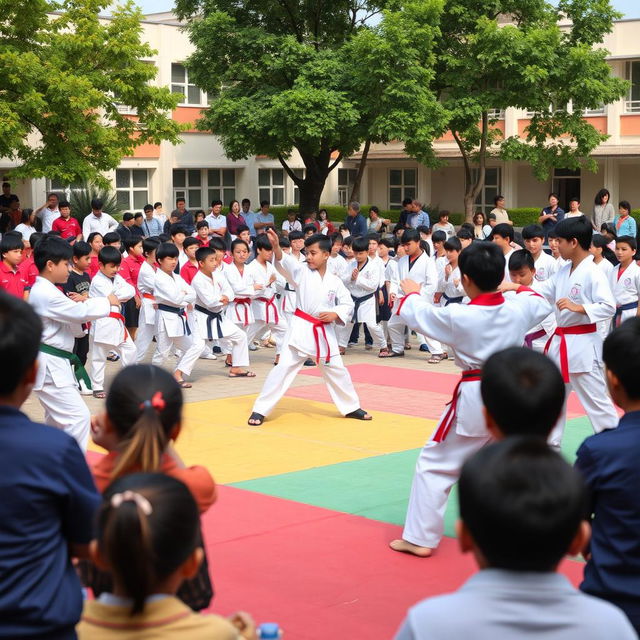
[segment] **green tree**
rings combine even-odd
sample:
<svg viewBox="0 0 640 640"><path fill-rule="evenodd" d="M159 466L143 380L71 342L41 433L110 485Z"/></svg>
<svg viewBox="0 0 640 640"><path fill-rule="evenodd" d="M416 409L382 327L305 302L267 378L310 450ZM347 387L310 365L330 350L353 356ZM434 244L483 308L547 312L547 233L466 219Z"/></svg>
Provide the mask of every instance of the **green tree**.
<svg viewBox="0 0 640 640"><path fill-rule="evenodd" d="M155 52L141 40L141 13L130 1L114 10L112 20L102 21L98 17L111 3L103 0L0 0L0 68L0 156L14 158L20 166L11 173L19 177L47 177L69 183L84 180L96 180L104 184L103 173L118 166L122 157L131 154L137 145L164 141L179 142L180 126L166 113L178 103L168 89L149 85L156 72L154 66L141 61ZM117 103L128 105L138 113L136 118L119 113Z"/></svg>
<svg viewBox="0 0 640 640"><path fill-rule="evenodd" d="M447 0L441 20L441 35L436 47L437 69L432 87L448 114L447 128L451 131L462 156L465 174L464 206L467 220L472 218L475 201L484 185L487 159L492 156L508 161L522 160L531 164L537 178L545 179L553 167L594 169L595 161L588 155L606 138L582 118L583 109L594 109L619 99L626 91L626 82L613 77L606 61L607 50L594 48L612 28L612 21L617 17L608 0L561 0L555 7L547 0ZM523 140L516 136L505 139L489 115L491 111L509 107L528 109L534 113ZM421 148L409 143L407 151L419 159ZM560 26L567 23L566 17L572 21L573 27Z"/></svg>
<svg viewBox="0 0 640 640"><path fill-rule="evenodd" d="M187 63L194 80L213 99L197 126L219 135L226 154L234 160L260 154L277 159L300 190L300 207L303 213L317 208L328 174L346 157L358 150L362 143L412 139L422 158L432 157L431 142L443 129L443 111L431 91L434 41L442 0L419 0L391 10L384 5L352 0L340 4L301 0L250 0L240 3L230 0L177 0L178 16L189 20L188 31L196 50ZM306 167L304 179L293 172L288 162L295 149ZM381 21L372 26L371 17L382 12Z"/></svg>

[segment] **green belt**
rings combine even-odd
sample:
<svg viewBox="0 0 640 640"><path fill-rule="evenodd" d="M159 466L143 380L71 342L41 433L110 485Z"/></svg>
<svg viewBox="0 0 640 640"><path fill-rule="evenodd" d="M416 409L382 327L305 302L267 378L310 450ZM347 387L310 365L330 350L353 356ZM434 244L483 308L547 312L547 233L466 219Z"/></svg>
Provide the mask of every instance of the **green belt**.
<svg viewBox="0 0 640 640"><path fill-rule="evenodd" d="M41 342L39 349L41 352L68 360L73 367L76 378L78 381L82 380L90 391L92 389L91 382L87 372L76 354L42 343Z"/></svg>

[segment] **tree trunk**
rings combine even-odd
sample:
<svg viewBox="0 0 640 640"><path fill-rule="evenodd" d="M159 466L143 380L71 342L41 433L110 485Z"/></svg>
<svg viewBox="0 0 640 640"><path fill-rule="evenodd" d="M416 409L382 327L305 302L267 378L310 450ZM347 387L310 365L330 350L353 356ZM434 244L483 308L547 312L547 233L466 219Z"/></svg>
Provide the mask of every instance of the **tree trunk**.
<svg viewBox="0 0 640 640"><path fill-rule="evenodd" d="M306 214L314 211L318 211L320 207L320 200L327 176L322 177L318 176L312 177L307 168L307 175L299 186L300 201L299 208L301 214Z"/></svg>
<svg viewBox="0 0 640 640"><path fill-rule="evenodd" d="M371 143L371 139L367 139L365 143L360 162L358 168L356 176L349 199L349 202L360 201L360 191L362 179L367 162L368 155Z"/></svg>
<svg viewBox="0 0 640 640"><path fill-rule="evenodd" d="M472 222L474 213L475 196L471 193L465 193L464 200L465 218L465 222Z"/></svg>

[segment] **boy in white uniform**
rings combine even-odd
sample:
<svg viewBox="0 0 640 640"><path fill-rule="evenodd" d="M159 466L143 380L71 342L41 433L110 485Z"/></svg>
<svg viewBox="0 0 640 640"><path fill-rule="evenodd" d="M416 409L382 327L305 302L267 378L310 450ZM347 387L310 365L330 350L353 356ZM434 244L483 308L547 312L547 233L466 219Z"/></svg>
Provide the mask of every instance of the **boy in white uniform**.
<svg viewBox="0 0 640 640"><path fill-rule="evenodd" d="M352 317L344 326L339 328L337 333L340 352L343 356L353 328L354 323L364 323L368 328L374 342L374 347L378 349L381 355L387 354L386 342L382 328L376 323L376 301L375 297L380 286L381 274L381 266L368 255L369 241L366 237L358 237L353 240L352 248L356 259L347 265L351 277L346 285L354 304L354 309Z"/></svg>
<svg viewBox="0 0 640 640"><path fill-rule="evenodd" d="M400 283L403 279L410 278L419 283L421 288L421 296L430 304L434 304L434 296L437 286L437 277L435 263L420 246L419 234L417 230L409 229L404 232L401 241L407 254L399 259L397 276L390 284L390 301L393 305L393 312L388 327L390 337L392 345L392 351L385 355L381 353L380 357L404 357L405 340L404 333L406 322L397 312L402 305L406 293L402 288ZM432 354L442 354L442 348L437 340L429 335L428 343Z"/></svg>
<svg viewBox="0 0 640 640"><path fill-rule="evenodd" d="M152 238L148 238L143 241L143 255L145 259L141 266L138 276L137 286L141 297L141 303L139 319L139 325L135 340L136 350L136 363L141 363L156 333L156 315L154 291L156 252L160 242Z"/></svg>
<svg viewBox="0 0 640 640"><path fill-rule="evenodd" d="M135 296L135 288L124 280L118 273L121 261L121 254L115 247L105 246L100 251L98 256L99 270L93 278L89 291L89 298L105 297L113 293L118 299L118 304L113 306L108 317L99 319L92 323L90 331L90 343L91 379L94 398L105 398L104 383L106 359L109 352L114 351L119 355L123 367L134 364L136 359L136 347L130 335L125 326L125 320L121 313L121 305Z"/></svg>
<svg viewBox="0 0 640 640"><path fill-rule="evenodd" d="M339 277L345 283L350 275L347 272L347 260L339 253L343 245L343 239L340 232L336 232L330 236L329 236L332 242L331 253L327 262L327 268L329 272Z"/></svg>
<svg viewBox="0 0 640 640"><path fill-rule="evenodd" d="M542 282L550 278L557 270L559 266L556 260L549 254L543 251L543 247L545 236L544 230L541 225L533 224L523 228L522 232L525 248L529 251L533 258L535 267L535 281Z"/></svg>
<svg viewBox="0 0 640 640"><path fill-rule="evenodd" d="M481 367L491 354L511 346L522 346L525 334L551 312L551 305L528 288L521 287L519 293L505 298L497 289L504 277L504 254L497 245L489 243L475 243L460 253L459 264L464 290L471 299L470 304L454 304L444 308L431 305L419 294L423 286L407 278L400 283L405 295L396 312L411 329L430 335L447 344L455 345L455 363L463 369L461 378L433 436L420 453L416 467L402 539L392 541L391 549L425 557L430 556L443 535L443 519L448 495L458 476L464 460L488 442L491 437L482 419L482 402L480 394Z"/></svg>
<svg viewBox="0 0 640 640"><path fill-rule="evenodd" d="M174 376L182 388L189 388L193 386L184 380L184 375L189 375L202 351L202 343L192 340L187 313L194 303L196 298L194 290L175 271L179 256L179 249L173 243L163 243L158 247L156 254L159 267L155 275L154 284L154 295L157 308L157 336L158 346L152 360L153 365L161 366L172 352L172 347L181 350L182 355L174 372Z"/></svg>
<svg viewBox="0 0 640 640"><path fill-rule="evenodd" d="M83 335L82 324L109 316L111 305L119 304L117 297L111 294L103 298L88 299L84 302L75 302L80 296L72 292L68 297L55 285L64 284L69 276L68 264L73 254L72 246L57 237L46 237L38 243L34 252L34 260L40 274L31 290L29 301L42 320L43 326L42 343L40 347L39 365L34 390L45 412L45 422L63 430L76 439L83 450L87 447L90 428L90 413L79 392L76 375L80 376L90 386L89 378L77 357L73 354L74 338Z"/></svg>
<svg viewBox="0 0 640 640"><path fill-rule="evenodd" d="M619 263L613 270L610 277L610 284L616 303L616 308L612 328L614 329L627 319L636 315L640 315L640 309L638 302L640 291L640 268L634 259L637 248L636 239L630 236L621 236L616 239L615 253Z"/></svg>
<svg viewBox="0 0 640 640"><path fill-rule="evenodd" d="M223 256L224 251L206 247L197 250L196 257L200 269L193 278L191 285L196 295L194 310L194 341L199 340L203 345L206 340L220 340L231 345L231 365L229 377L255 377L255 373L242 368L249 365L247 334L230 320L225 314L225 308L233 296L233 291L223 274L217 270Z"/></svg>
<svg viewBox="0 0 640 640"><path fill-rule="evenodd" d="M339 353L335 331L335 323L345 324L353 312L354 304L349 293L340 279L327 271L327 263L332 243L325 235L315 234L305 241L307 263L301 263L281 251L277 234L270 228L267 235L274 252L276 268L288 279L295 284L297 295L297 307L286 334L280 362L269 374L259 396L256 400L248 424L252 426L260 426L287 390L307 358L312 357L319 363L322 376L340 413L347 417L370 421L371 416L361 409L352 381Z"/></svg>
<svg viewBox="0 0 640 640"><path fill-rule="evenodd" d="M558 364L567 387L567 397L572 387L586 411L595 432L617 427L618 417L606 388L602 359L602 338L595 323L611 318L615 311L615 302L604 274L593 262L593 257L590 253L592 227L585 215L561 221L555 226L561 257L571 262L563 266L551 279L539 284L536 290L555 306L557 328L545 347L545 352ZM566 406L559 426L553 430L549 441L551 446L560 448L566 415ZM515 284L503 283L504 290L516 288Z"/></svg>
<svg viewBox="0 0 640 640"><path fill-rule="evenodd" d="M491 241L498 245L503 253L505 262L504 267L504 279L509 282L509 271L508 267L509 259L514 250L512 246L514 239L514 232L512 224L502 223L494 226L491 236Z"/></svg>

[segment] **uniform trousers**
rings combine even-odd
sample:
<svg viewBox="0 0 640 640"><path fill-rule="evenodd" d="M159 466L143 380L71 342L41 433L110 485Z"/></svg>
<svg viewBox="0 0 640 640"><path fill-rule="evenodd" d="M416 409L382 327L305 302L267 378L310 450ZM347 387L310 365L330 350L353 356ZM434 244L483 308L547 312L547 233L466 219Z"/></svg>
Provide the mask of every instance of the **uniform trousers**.
<svg viewBox="0 0 640 640"><path fill-rule="evenodd" d="M276 343L276 354L280 354L282 350L284 338L288 327L284 323L282 317L278 323L267 323L261 320L256 320L247 327L247 340L250 345L256 338L260 338L265 334L270 331Z"/></svg>
<svg viewBox="0 0 640 640"><path fill-rule="evenodd" d="M229 332L224 338L217 338L216 340L220 345L223 353L232 355L232 366L237 367L245 367L249 366L248 344L247 335L240 326L234 325L233 331ZM210 351L210 341L205 341L203 338L194 336L194 342L198 341L201 342L204 348Z"/></svg>
<svg viewBox="0 0 640 640"><path fill-rule="evenodd" d="M156 323L150 324L146 323L143 318L144 312L141 315L140 321L135 340L136 352L136 363L140 363L144 358L149 347L156 333Z"/></svg>
<svg viewBox="0 0 640 640"><path fill-rule="evenodd" d="M152 360L152 364L162 366L167 358L171 355L174 349L179 350L182 354L175 369L189 375L203 350L203 341L199 339L194 341L190 335L183 335L175 337L169 337L164 327L161 323L158 329L157 340L158 344Z"/></svg>
<svg viewBox="0 0 640 640"><path fill-rule="evenodd" d="M90 336L90 374L93 391L102 391L104 387L104 379L105 375L106 359L109 352L113 351L119 354L122 366L125 367L136 363L136 357L137 351L135 345L129 334L126 339L118 345L108 344L94 341L93 336Z"/></svg>
<svg viewBox="0 0 640 640"><path fill-rule="evenodd" d="M283 348L279 362L268 374L261 392L254 404L253 411L267 417L270 414L289 387L306 360L313 356L309 354L302 354L296 349L288 345ZM360 408L360 403L348 371L344 365L340 355L333 355L328 365L321 358L319 369L324 381L327 386L333 401L341 414L345 415Z"/></svg>
<svg viewBox="0 0 640 640"><path fill-rule="evenodd" d="M386 341L382 327L378 324L362 323L369 331L372 339L372 345L378 349L386 348ZM339 347L346 348L352 335L352 331L355 325L354 322L350 322L336 329Z"/></svg>
<svg viewBox="0 0 640 640"><path fill-rule="evenodd" d="M392 346L392 351L396 353L400 353L404 351L405 345L405 330L406 324L401 317L394 313L388 323L388 331ZM424 335L424 340L432 354L443 354L443 349L440 342Z"/></svg>

